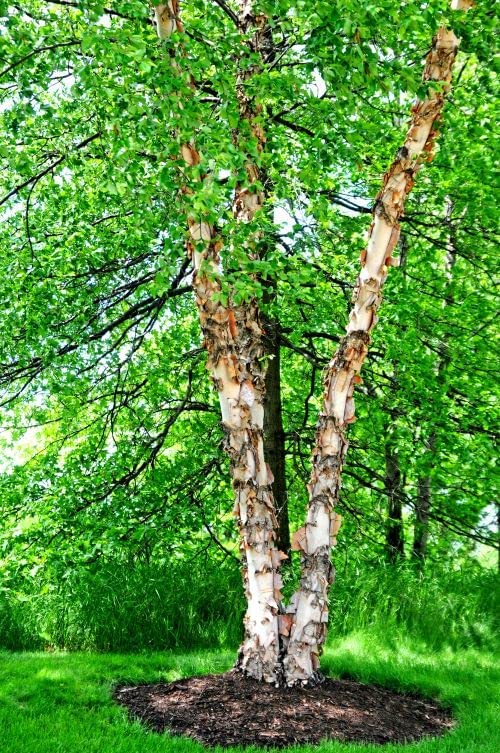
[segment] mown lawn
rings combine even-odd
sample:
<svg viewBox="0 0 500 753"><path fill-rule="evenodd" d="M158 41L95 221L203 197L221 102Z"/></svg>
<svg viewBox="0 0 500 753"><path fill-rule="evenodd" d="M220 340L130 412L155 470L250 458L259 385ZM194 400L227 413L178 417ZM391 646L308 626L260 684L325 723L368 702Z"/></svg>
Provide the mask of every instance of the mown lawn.
<svg viewBox="0 0 500 753"><path fill-rule="evenodd" d="M148 732L137 723L129 722L123 709L115 705L111 697L112 684L116 682L167 681L190 675L224 671L230 667L234 657L232 652L165 653L146 654L22 653L0 653L0 753L143 753L192 752L204 750L201 745L191 741ZM500 746L499 704L500 668L493 655L481 651L431 652L400 642L391 647L366 634L356 634L328 649L323 661L324 670L330 675L351 676L405 690L420 691L452 706L457 720L457 727L445 737L407 745L387 745L383 750L425 753L498 753ZM382 750L380 746L326 743L320 746L322 753L373 753Z"/></svg>

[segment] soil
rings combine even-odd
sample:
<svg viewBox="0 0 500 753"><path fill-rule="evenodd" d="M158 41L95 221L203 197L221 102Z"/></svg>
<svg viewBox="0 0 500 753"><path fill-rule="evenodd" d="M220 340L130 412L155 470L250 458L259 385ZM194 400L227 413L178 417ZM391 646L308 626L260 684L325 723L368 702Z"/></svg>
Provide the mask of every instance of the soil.
<svg viewBox="0 0 500 753"><path fill-rule="evenodd" d="M254 745L280 748L295 744L317 743L327 739L332 740L379 743L410 742L426 736L442 735L453 726L451 713L435 701L345 679L338 680L328 679L315 688L279 688L242 677L239 673L234 671L224 674L189 678L166 684L120 686L115 689L115 699L127 708L132 717L138 719L154 731L188 736L208 746Z"/></svg>

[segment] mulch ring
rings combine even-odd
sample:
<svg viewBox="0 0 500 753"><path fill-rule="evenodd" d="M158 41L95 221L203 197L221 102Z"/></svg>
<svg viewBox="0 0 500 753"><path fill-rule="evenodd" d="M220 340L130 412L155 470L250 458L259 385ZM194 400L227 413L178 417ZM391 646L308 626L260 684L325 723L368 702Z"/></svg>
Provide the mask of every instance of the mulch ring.
<svg viewBox="0 0 500 753"><path fill-rule="evenodd" d="M166 684L119 686L114 691L114 698L129 710L130 715L155 731L188 736L208 746L254 745L280 748L294 744L317 743L327 739L345 741L380 743L409 742L427 736L441 735L453 726L451 714L436 702L410 694L402 694L379 686L363 684L352 680L326 680L315 688L279 688L242 677L239 673L229 672L225 674L189 678Z"/></svg>

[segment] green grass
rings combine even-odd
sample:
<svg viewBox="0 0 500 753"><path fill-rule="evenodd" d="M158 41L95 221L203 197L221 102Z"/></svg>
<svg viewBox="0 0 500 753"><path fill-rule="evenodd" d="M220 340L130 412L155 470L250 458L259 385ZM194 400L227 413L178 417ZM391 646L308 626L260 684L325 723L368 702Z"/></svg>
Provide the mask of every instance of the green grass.
<svg viewBox="0 0 500 753"><path fill-rule="evenodd" d="M202 752L202 746L188 740L148 732L137 723L129 722L123 709L112 703L111 689L114 682L167 681L195 674L223 671L231 666L234 656L232 652L218 652L133 654L9 653L0 653L0 748L3 753L133 753ZM497 698L500 685L500 668L491 654L473 649L456 652L449 650L433 651L402 641L387 645L365 632L350 635L328 650L323 661L324 671L333 676L347 675L405 690L418 690L451 705L459 724L447 736L408 745L379 746L327 743L319 746L323 753L374 753L381 750L423 753L497 753L500 747ZM313 750L302 746L301 751Z"/></svg>

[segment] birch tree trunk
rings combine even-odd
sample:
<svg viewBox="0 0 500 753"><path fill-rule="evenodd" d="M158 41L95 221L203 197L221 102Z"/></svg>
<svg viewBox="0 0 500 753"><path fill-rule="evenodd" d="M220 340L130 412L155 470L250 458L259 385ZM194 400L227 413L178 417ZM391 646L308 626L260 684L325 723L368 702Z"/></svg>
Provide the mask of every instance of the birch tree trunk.
<svg viewBox="0 0 500 753"><path fill-rule="evenodd" d="M261 327L259 323L259 351L257 359L261 373L258 381L259 397L259 413L258 422L252 422L258 441L259 455L266 473L260 488L253 482L247 499L237 497L236 511L247 562L245 581L248 603L247 613L245 619L245 637L239 652L237 667L250 677L279 685L282 681L281 600L282 579L279 573L282 560L287 558L275 545L278 526L271 486L274 480L270 467L264 460L264 406L265 384L264 356L268 354ZM264 184L264 180L258 166L247 156L245 167L247 180L245 185L237 186L234 204L234 216L238 222L251 222L257 211L263 207L265 197L262 190L253 190L256 183ZM238 21L241 32L253 34L247 46L261 61L270 55L272 44L271 32L265 14L253 15L253 0L240 0ZM241 67L237 81L237 94L240 118L249 124L249 129L257 144L258 154L264 150L265 134L258 120L262 107L247 94L247 83L259 69L259 65ZM257 588L261 611L252 611L250 598L256 589L254 584L258 581ZM252 555L252 562L248 555L248 545L255 546L258 556ZM261 319L255 300L252 304L257 322ZM260 634L265 619L266 631L263 639ZM250 251L250 256L256 260L258 253ZM244 152L244 145L239 144Z"/></svg>
<svg viewBox="0 0 500 753"><path fill-rule="evenodd" d="M404 142L384 179L382 189L376 199L367 250L361 256L362 267L353 296L353 305L346 333L326 372L323 409L318 423L309 492L309 503L306 524L296 538L296 545L302 553L302 574L300 586L290 606L294 614L285 661L285 675L288 686L303 682L311 684L319 680L319 658L325 641L328 616L328 591L333 578L333 569L330 559L330 551L335 533L335 506L339 497L341 473L348 445L347 426L355 420L353 392L356 384L360 382L359 372L367 354L371 332L377 321L377 311L381 302L381 290L389 267L398 263L391 257L399 236L399 220L403 212L405 200L413 185L415 175L422 162L422 157L431 153L436 135L435 126L440 116L446 93L450 87L452 66L458 49L458 39L452 31L441 28L435 38L425 66L423 81L439 82L441 86L432 86L426 99L417 102L412 109L412 119Z"/></svg>
<svg viewBox="0 0 500 753"><path fill-rule="evenodd" d="M245 638L239 653L238 667L248 676L274 683L313 683L318 680L319 659L325 639L328 616L328 589L334 575L329 555L338 525L334 509L338 498L342 466L347 448L346 426L355 420L353 394L368 347L388 267L396 263L390 257L399 237L399 220L423 153L431 153L436 133L433 129L451 80L451 69L459 42L451 30L439 30L425 64L424 81L441 83L430 90L428 97L412 108L412 122L405 141L384 180L383 188L377 197L367 250L361 260L363 266L353 297L353 306L347 331L326 373L323 411L318 424L309 493L310 499L306 524L294 538L294 546L302 552L302 576L300 586L285 614L280 616L281 584L279 568L282 555L275 546L276 517L271 489L272 475L264 459L263 438L264 410L264 380L262 331L258 307L254 300L240 306L224 306L217 300L220 244L216 229L202 218L188 216L189 248L195 269L194 288L208 355L208 366L219 396L236 500L235 504L245 561L245 581L248 605L245 621ZM239 29L249 36L249 49L264 60L272 43L265 15L253 14L253 0L239 0ZM234 213L237 222L250 222L265 200L261 190L251 188L260 178L257 165L248 157L245 167L246 181L235 190ZM247 120L259 151L263 150L264 136L259 120L260 108L248 97L246 83L255 71L255 66L242 68L236 86L241 119ZM154 6L160 39L181 31L177 0ZM199 165L202 160L192 141L181 146L182 156L187 167Z"/></svg>
<svg viewBox="0 0 500 753"><path fill-rule="evenodd" d="M189 231L188 248L195 269L193 284L208 360L207 365L220 400L222 423L226 435L225 448L230 458L231 477L235 496L234 512L238 521L244 565L244 579L248 606L245 618L245 637L239 653L238 665L244 673L256 679L276 683L280 682L278 611L281 598L279 568L283 555L275 547L276 518L271 487L272 475L264 457L263 437L265 374L264 348L259 310L255 299L241 305L225 306L218 302L220 266L219 254L221 243L213 226L202 218L188 215L187 222ZM237 188L234 204L235 219L240 222L250 222L265 200L262 192L250 190L259 177L256 165L248 161L246 165L247 182ZM167 4L154 5L159 39L166 39L175 32L182 33L177 0L169 0ZM248 120L261 150L263 145L263 132L253 123L250 102L247 97L242 76L237 90L241 117ZM193 141L181 146L182 157L187 167L199 165L201 158ZM177 68L178 62L171 58L172 64Z"/></svg>

